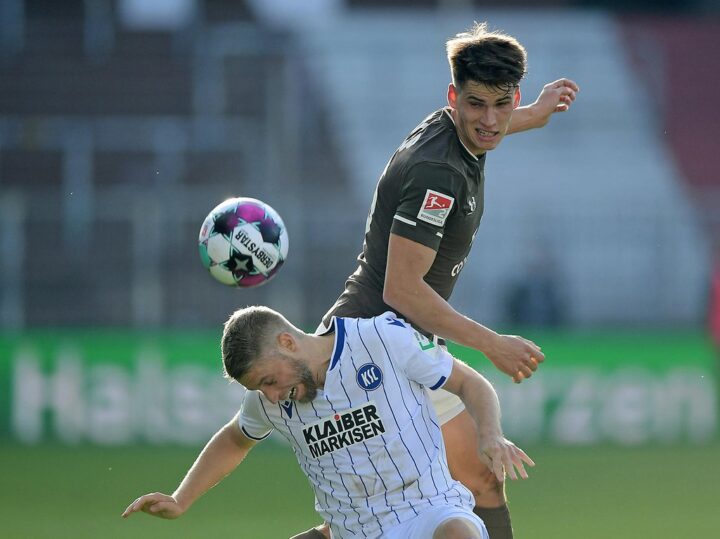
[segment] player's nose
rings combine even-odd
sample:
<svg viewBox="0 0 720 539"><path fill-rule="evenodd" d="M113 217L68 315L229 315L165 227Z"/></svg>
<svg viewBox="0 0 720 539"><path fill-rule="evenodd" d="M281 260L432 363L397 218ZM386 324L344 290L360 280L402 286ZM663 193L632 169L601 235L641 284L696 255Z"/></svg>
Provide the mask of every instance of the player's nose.
<svg viewBox="0 0 720 539"><path fill-rule="evenodd" d="M481 123L488 128L492 128L496 126L497 120L497 111L493 108L495 107L487 106L481 119Z"/></svg>

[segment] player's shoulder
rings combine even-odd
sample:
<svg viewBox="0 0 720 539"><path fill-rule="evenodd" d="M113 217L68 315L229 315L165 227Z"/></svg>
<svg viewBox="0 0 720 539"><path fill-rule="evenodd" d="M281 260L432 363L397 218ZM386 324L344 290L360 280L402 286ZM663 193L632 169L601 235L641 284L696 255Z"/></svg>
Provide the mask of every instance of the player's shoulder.
<svg viewBox="0 0 720 539"><path fill-rule="evenodd" d="M261 392L256 390L245 390L242 403L242 410L244 414L258 415L264 407L262 402L263 398Z"/></svg>
<svg viewBox="0 0 720 539"><path fill-rule="evenodd" d="M347 331L347 326L357 327L360 331L364 331L364 328L369 329L375 327L380 333L384 333L384 327L411 328L410 323L406 321L393 311L387 311L375 316L343 317L342 323ZM340 317L336 317L336 320L340 321Z"/></svg>
<svg viewBox="0 0 720 539"><path fill-rule="evenodd" d="M387 349L395 350L402 355L409 353L413 354L419 350L425 351L434 347L435 343L419 331L410 323L392 311L388 311L372 319L378 329L380 336L387 345Z"/></svg>
<svg viewBox="0 0 720 539"><path fill-rule="evenodd" d="M409 165L432 166L447 167L462 172L466 167L465 160L454 123L447 109L441 109L430 115L420 126L416 136L416 143L407 145L406 158Z"/></svg>
<svg viewBox="0 0 720 539"><path fill-rule="evenodd" d="M371 318L375 323L399 326L410 325L403 318L393 311L389 310Z"/></svg>
<svg viewBox="0 0 720 539"><path fill-rule="evenodd" d="M362 316L348 316L342 317L336 316L333 318L336 325L341 327L346 332L349 327L373 327L381 328L387 325L394 325L397 327L403 327L411 325L392 311L387 311L374 316L370 315Z"/></svg>
<svg viewBox="0 0 720 539"><path fill-rule="evenodd" d="M387 311L369 320L378 328L379 333L389 337L394 341L407 339L414 331L410 323L393 311Z"/></svg>
<svg viewBox="0 0 720 539"><path fill-rule="evenodd" d="M414 190L433 189L450 194L459 194L463 191L468 173L462 160L458 158L448 142L440 144L433 144L434 148L425 148L426 152L418 153L407 160L402 181L406 190Z"/></svg>

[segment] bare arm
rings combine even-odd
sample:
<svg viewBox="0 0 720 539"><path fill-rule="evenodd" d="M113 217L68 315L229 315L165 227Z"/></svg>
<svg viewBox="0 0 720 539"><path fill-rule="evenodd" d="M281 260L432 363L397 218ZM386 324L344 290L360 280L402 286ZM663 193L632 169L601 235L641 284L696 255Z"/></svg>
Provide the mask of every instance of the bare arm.
<svg viewBox="0 0 720 539"><path fill-rule="evenodd" d="M478 439L478 447L480 458L492 469L499 481L503 482L506 470L512 479L517 479L518 474L525 480L528 476L523 463L534 466L534 462L519 448L505 438L502 432L500 421L500 407L496 392L490 383L481 375L465 364L455 358L451 374L443 388L460 397L476 424Z"/></svg>
<svg viewBox="0 0 720 539"><path fill-rule="evenodd" d="M517 336L501 335L461 314L454 309L423 280L432 265L437 253L428 247L395 234L390 234L383 298L386 303L396 309L425 330L446 339L480 351L487 356L500 371L513 378L514 382L521 382L523 378L529 378L536 369L538 362L544 361L544 356L538 347L532 342Z"/></svg>
<svg viewBox="0 0 720 539"><path fill-rule="evenodd" d="M172 519L177 518L187 511L194 502L208 490L219 482L239 465L254 445L254 441L246 437L240 430L236 418L234 418L223 427L211 438L194 463L179 486L171 496L157 492L144 495L135 500L121 515L125 518L135 512L142 511L161 518Z"/></svg>
<svg viewBox="0 0 720 539"><path fill-rule="evenodd" d="M531 129L543 127L547 124L554 113L567 111L575 99L579 88L574 81L563 78L545 85L535 102L530 105L516 108L513 112L508 130L508 134L520 132Z"/></svg>

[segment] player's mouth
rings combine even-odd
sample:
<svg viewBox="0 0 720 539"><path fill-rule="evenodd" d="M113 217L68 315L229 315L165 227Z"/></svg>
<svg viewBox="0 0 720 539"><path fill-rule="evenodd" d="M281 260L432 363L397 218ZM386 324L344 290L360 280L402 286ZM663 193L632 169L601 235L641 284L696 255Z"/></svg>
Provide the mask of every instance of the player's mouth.
<svg viewBox="0 0 720 539"><path fill-rule="evenodd" d="M288 395L288 399L286 400L295 400L295 397L297 393L297 389L296 386L293 386L290 390L289 394Z"/></svg>
<svg viewBox="0 0 720 539"><path fill-rule="evenodd" d="M494 139L499 133L498 131L487 131L477 128L476 127L475 132L480 140L485 141L490 141Z"/></svg>

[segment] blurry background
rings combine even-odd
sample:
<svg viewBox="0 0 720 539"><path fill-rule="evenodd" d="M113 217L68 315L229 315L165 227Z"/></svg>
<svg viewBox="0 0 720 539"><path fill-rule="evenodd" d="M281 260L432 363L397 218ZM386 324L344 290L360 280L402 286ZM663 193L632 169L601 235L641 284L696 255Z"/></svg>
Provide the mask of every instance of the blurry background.
<svg viewBox="0 0 720 539"><path fill-rule="evenodd" d="M583 0L394 0L1 0L0 5L0 443L0 514L7 537L197 537L201 536L286 537L315 523L310 490L279 441L263 443L242 469L175 524L138 517L122 523L118 515L133 498L147 490L171 491L207 438L237 410L242 393L221 378L218 342L222 323L233 309L255 303L268 304L312 330L354 269L373 189L385 163L408 132L432 111L444 105L449 76L443 43L478 20L516 36L529 50L529 73L522 87L524 104L532 102L546 83L566 75L582 87L571 112L555 116L546 128L511 136L487 158L486 215L451 304L494 329L530 336L543 347L549 361L530 381L516 387L499 377L480 354L454 349L496 383L502 401L506 434L525 446L539 464L530 482L508 488L518 538L713 536L720 525L714 502L720 495L717 370L720 335L720 109L715 102L720 79L720 7L710 0L627 0L620 11L610 2ZM283 217L290 233L290 257L276 280L256 290L234 290L216 283L200 265L196 240L202 220L215 205L230 196L250 196L269 202Z"/></svg>

